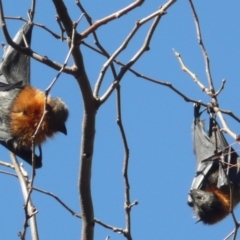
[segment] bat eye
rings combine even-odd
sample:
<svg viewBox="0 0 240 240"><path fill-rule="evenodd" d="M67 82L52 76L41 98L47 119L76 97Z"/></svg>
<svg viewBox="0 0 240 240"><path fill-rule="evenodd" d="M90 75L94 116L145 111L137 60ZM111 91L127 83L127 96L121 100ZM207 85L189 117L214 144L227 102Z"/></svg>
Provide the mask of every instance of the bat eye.
<svg viewBox="0 0 240 240"><path fill-rule="evenodd" d="M202 196L197 196L196 199L199 200L203 200L205 198Z"/></svg>

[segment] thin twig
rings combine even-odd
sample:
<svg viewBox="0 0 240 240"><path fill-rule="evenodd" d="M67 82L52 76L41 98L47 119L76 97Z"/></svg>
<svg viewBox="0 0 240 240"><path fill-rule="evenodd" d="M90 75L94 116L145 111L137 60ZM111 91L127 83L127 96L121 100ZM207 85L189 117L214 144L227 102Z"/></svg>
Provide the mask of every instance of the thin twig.
<svg viewBox="0 0 240 240"><path fill-rule="evenodd" d="M233 235L233 240L237 240L236 239L237 234L236 236L239 226L238 228L234 227L236 228L226 236L223 240L229 240L231 236L232 237ZM238 224L237 222L238 226L240 225L239 221Z"/></svg>
<svg viewBox="0 0 240 240"><path fill-rule="evenodd" d="M45 30L49 33L54 37L57 39L65 40L67 39L63 37L63 35L61 36L55 33L44 25L45 24L42 24L31 22L31 24L41 28ZM3 17L6 19L15 20L20 20L24 22L28 22L30 20L27 20L20 16L16 17L8 16Z"/></svg>
<svg viewBox="0 0 240 240"><path fill-rule="evenodd" d="M97 21L87 29L81 33L81 37L82 39L87 37L90 34L95 31L101 26L110 22L111 21L119 18L125 14L126 14L134 9L139 6L141 6L144 1L145 0L135 0L135 2L131 4L119 11L108 16L103 18L103 19Z"/></svg>
<svg viewBox="0 0 240 240"><path fill-rule="evenodd" d="M14 169L14 168L13 164L7 163L9 162L0 161L0 165Z"/></svg>
<svg viewBox="0 0 240 240"><path fill-rule="evenodd" d="M78 214L65 204L59 197L52 193L35 187L33 187L33 190L37 191L52 197L57 201L68 211L74 216L78 218L81 218L81 216L82 215Z"/></svg>
<svg viewBox="0 0 240 240"><path fill-rule="evenodd" d="M94 222L97 223L102 226L113 231L114 232L115 232L119 233L124 234L124 229L115 227L104 223L101 221L95 218L94 217Z"/></svg>
<svg viewBox="0 0 240 240"><path fill-rule="evenodd" d="M129 156L129 149L125 132L122 120L122 116L121 111L122 111L121 106L121 94L120 85L118 85L116 89L117 93L117 123L119 127L121 135L123 142L124 150L124 154L123 175L125 188L125 192L124 194L125 198L125 202L124 206L125 210L126 226L126 227L123 232L124 236L129 240L133 239L132 238L131 233L131 211L132 207L138 204L138 201L133 201L135 202L131 203L130 198L130 185L128 176Z"/></svg>
<svg viewBox="0 0 240 240"><path fill-rule="evenodd" d="M121 110L121 96L120 85L118 85L116 91L117 89L117 123L119 127L121 135L123 141L124 149L124 155L123 174L125 189L124 197L125 195L125 201L124 205L125 211L126 227L124 231L124 236L129 240L133 239L132 238L131 233L131 216L130 211L131 213L130 200L130 185L128 177L129 156L129 149L126 136L123 125L122 121Z"/></svg>
<svg viewBox="0 0 240 240"><path fill-rule="evenodd" d="M229 240L230 237L234 234L236 230L235 229L227 235L223 240Z"/></svg>
<svg viewBox="0 0 240 240"><path fill-rule="evenodd" d="M221 122L223 126L223 131L227 132L235 141L238 140L238 135L231 131L226 122L222 114L218 109L219 108L215 107L214 110Z"/></svg>
<svg viewBox="0 0 240 240"><path fill-rule="evenodd" d="M77 23L76 25L75 23L74 28L72 32L71 45L65 60L64 63L58 73L49 86L45 91L46 95L46 97L53 86L56 82L58 78L59 78L61 74L64 70L67 65L67 64L72 53L72 51L74 47L73 39L74 39L76 31L76 29Z"/></svg>
<svg viewBox="0 0 240 240"><path fill-rule="evenodd" d="M210 68L210 61L206 50L203 42L201 32L200 25L197 14L195 10L194 6L192 2L192 0L189 0L189 2L191 7L192 13L193 11L194 18L197 34L198 41L202 51L205 62L206 72L207 77L210 89L210 91L214 94L215 92L213 83Z"/></svg>
<svg viewBox="0 0 240 240"><path fill-rule="evenodd" d="M36 4L36 0L32 0L32 3L30 11L29 9L30 18L31 22L34 18Z"/></svg>
<svg viewBox="0 0 240 240"><path fill-rule="evenodd" d="M238 117L232 112L228 110L219 109L219 111L225 114L230 116L236 120L236 121L240 123L240 118Z"/></svg>
<svg viewBox="0 0 240 240"><path fill-rule="evenodd" d="M221 93L221 92L224 88L226 81L226 79L223 79L222 82L220 89L213 95L216 97Z"/></svg>
<svg viewBox="0 0 240 240"><path fill-rule="evenodd" d="M17 178L19 177L16 175L16 174L4 171L0 170L0 174L1 173L8 175L13 176Z"/></svg>
<svg viewBox="0 0 240 240"><path fill-rule="evenodd" d="M212 98L212 93L207 87L203 85L197 77L197 75L189 70L184 63L181 57L180 53L176 52L173 48L174 53L178 60L180 64L182 70L188 74L190 75L190 76L194 81L201 89L203 91L207 93L207 95L211 96Z"/></svg>
<svg viewBox="0 0 240 240"><path fill-rule="evenodd" d="M172 85L172 83L168 82L166 82L160 81L150 77L144 75L139 73L136 71L132 69L129 69L129 71L130 71L138 77L160 85L165 86L169 88L179 95L180 96L187 102L197 103L198 104L202 106L206 107L209 105L206 103L204 103L198 100L195 100L188 97Z"/></svg>
<svg viewBox="0 0 240 240"><path fill-rule="evenodd" d="M60 19L58 15L56 15L55 18L60 28L61 32L61 40L62 42L64 38L64 34L65 30L61 23Z"/></svg>

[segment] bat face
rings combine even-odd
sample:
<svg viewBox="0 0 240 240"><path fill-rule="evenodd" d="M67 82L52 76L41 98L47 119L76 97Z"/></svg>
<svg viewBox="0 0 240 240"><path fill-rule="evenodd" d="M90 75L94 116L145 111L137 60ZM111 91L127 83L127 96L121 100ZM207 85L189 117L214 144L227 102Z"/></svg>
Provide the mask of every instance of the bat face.
<svg viewBox="0 0 240 240"><path fill-rule="evenodd" d="M65 123L68 117L68 109L64 102L58 98L45 97L45 94L41 91L32 87L30 84L30 57L24 55L9 46L5 51L0 66L0 144L2 145L30 164L32 164L33 155L35 160L35 168L39 168L42 166L41 143L45 141L47 137L52 137L56 132L60 132L67 134ZM26 42L29 47L31 42L32 26L28 23L26 23L15 36L14 41L23 47L26 47ZM35 137L35 145L39 145L40 155L33 154L32 149L32 140L38 125L44 113L44 108L46 113L46 114Z"/></svg>
<svg viewBox="0 0 240 240"><path fill-rule="evenodd" d="M239 163L240 159L239 157L232 147L229 146L212 113L210 116L209 133L206 133L204 127L204 121L200 119L201 112L199 114L200 107L196 105L194 109L195 113L194 126L193 125L194 150L197 161L197 166L196 175L193 180L188 199L188 205L193 208L195 213L199 218L199 220L206 224L213 224L221 220L228 215L232 202L232 207L235 207L240 200L240 180ZM230 186L232 190L232 194L230 197Z"/></svg>
<svg viewBox="0 0 240 240"><path fill-rule="evenodd" d="M192 198L194 202L193 206L196 214L200 218L202 222L210 224L212 224L216 223L220 219L228 215L229 211L229 206L228 204L224 205L224 209L222 203L220 200L212 191L204 191L194 189L190 191L190 195Z"/></svg>

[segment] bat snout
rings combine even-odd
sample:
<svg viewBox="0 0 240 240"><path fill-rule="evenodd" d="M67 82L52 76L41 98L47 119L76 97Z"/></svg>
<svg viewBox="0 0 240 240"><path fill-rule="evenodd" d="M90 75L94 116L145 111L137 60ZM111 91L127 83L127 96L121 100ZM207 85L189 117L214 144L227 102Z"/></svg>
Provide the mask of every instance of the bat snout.
<svg viewBox="0 0 240 240"><path fill-rule="evenodd" d="M62 125L58 127L58 131L64 134L65 135L67 135L67 129L64 123L63 125Z"/></svg>

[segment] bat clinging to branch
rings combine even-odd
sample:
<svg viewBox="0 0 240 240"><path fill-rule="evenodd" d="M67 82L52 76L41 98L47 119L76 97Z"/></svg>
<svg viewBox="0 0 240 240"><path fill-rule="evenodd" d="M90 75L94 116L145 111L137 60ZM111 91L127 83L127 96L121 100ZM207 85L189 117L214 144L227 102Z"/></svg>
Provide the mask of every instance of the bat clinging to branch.
<svg viewBox="0 0 240 240"><path fill-rule="evenodd" d="M30 164L32 164L32 140L35 132L44 113L45 99L45 94L41 91L30 86L30 57L23 55L10 46L5 49L3 58L0 64L0 143L14 153ZM65 123L68 117L68 110L66 105L61 99L47 97L46 114L37 134L35 138L35 144L39 145L46 140L47 137L51 137L55 132L60 132L67 134ZM24 39L30 46L32 30L32 24L26 23L19 31L13 41L24 47L26 46ZM42 165L42 161L41 150L40 152L40 156L35 155L35 167L39 169Z"/></svg>
<svg viewBox="0 0 240 240"><path fill-rule="evenodd" d="M197 161L197 170L195 178L193 180L188 200L188 204L193 208L200 221L206 224L214 224L219 221L220 221L230 213L231 208L233 208L240 202L240 158L233 148L229 146L217 122L213 113L210 113L209 133L207 134L204 129L204 121L200 119L200 106L196 105L195 107L194 131L194 150Z"/></svg>

